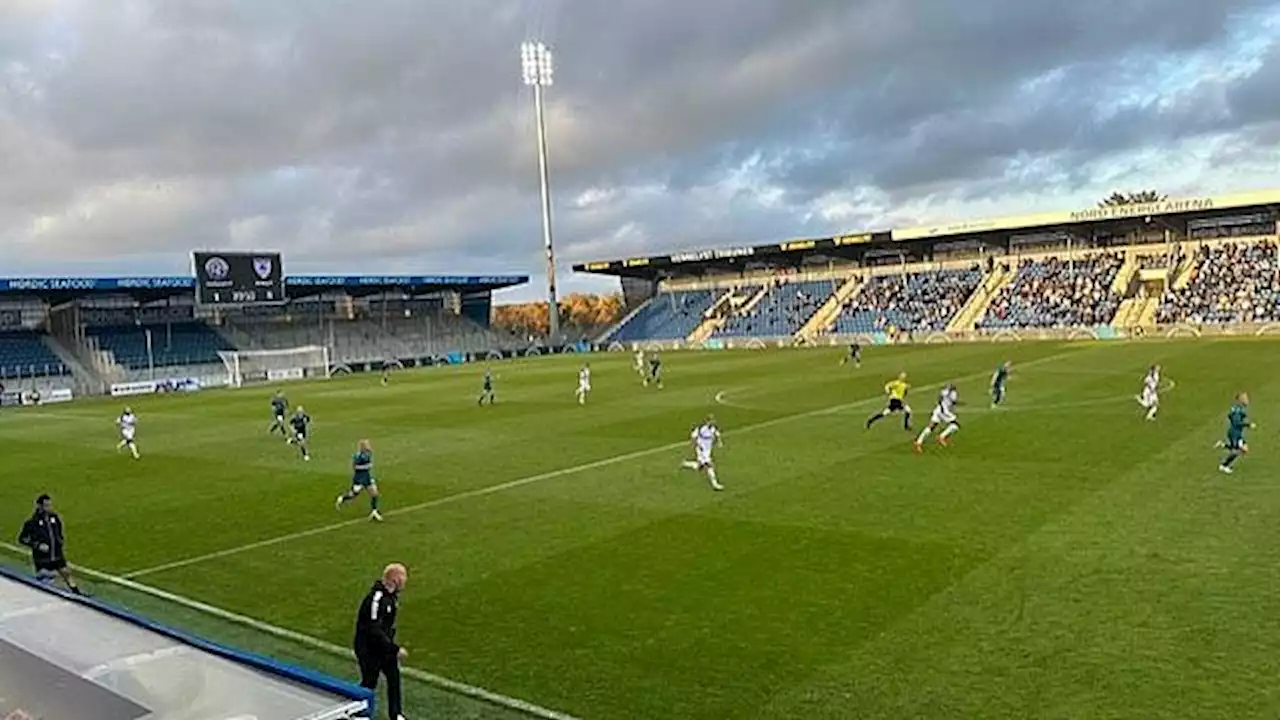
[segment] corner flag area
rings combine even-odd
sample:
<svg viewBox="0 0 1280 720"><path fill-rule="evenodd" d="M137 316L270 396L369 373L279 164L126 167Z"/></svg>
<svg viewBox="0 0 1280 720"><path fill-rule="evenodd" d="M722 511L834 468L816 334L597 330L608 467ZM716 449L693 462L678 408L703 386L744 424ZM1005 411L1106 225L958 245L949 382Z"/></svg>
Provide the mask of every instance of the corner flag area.
<svg viewBox="0 0 1280 720"><path fill-rule="evenodd" d="M185 718L275 718L281 720L339 720L366 715L372 698L368 691L322 676L230 649L151 622L106 604L64 595L17 574L0 570L0 717L19 712L34 718L93 718L97 720L158 720Z"/></svg>

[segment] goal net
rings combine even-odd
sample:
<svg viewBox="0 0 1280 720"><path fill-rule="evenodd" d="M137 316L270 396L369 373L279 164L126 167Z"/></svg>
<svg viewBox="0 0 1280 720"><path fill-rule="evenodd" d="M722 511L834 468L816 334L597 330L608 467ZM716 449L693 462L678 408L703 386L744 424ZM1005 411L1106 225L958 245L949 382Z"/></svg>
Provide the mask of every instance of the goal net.
<svg viewBox="0 0 1280 720"><path fill-rule="evenodd" d="M228 376L228 384L232 387L241 387L246 384L329 377L330 367L329 348L321 346L305 346L290 349L222 351L218 353L226 368Z"/></svg>

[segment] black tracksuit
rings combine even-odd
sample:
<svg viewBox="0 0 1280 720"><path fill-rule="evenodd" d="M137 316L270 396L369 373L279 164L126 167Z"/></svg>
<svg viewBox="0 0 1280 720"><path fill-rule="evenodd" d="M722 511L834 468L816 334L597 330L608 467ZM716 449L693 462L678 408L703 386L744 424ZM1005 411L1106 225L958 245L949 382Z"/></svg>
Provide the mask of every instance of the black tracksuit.
<svg viewBox="0 0 1280 720"><path fill-rule="evenodd" d="M65 555L65 538L61 519L56 513L37 510L24 524L18 539L19 544L31 549L33 563L38 573L48 573L60 571L68 567Z"/></svg>
<svg viewBox="0 0 1280 720"><path fill-rule="evenodd" d="M399 598L379 581L375 583L360 605L356 625L354 647L361 673L361 686L370 689L376 689L379 675L385 675L387 682L388 716L394 720L402 713L401 680L398 658L399 647L395 642L395 626Z"/></svg>

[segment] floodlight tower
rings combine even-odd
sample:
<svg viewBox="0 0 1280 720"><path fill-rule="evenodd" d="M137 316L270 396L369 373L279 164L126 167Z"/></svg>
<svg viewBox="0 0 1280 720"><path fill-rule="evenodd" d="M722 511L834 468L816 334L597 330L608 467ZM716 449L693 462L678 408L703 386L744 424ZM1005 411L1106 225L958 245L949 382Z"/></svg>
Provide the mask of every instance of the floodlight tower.
<svg viewBox="0 0 1280 720"><path fill-rule="evenodd" d="M547 265L549 332L550 342L555 343L560 340L560 327L556 283L556 272L552 236L551 204L544 109L544 89L553 84L553 56L550 48L541 42L524 42L521 47L522 71L524 84L533 88L536 122L537 144L540 179L542 226Z"/></svg>

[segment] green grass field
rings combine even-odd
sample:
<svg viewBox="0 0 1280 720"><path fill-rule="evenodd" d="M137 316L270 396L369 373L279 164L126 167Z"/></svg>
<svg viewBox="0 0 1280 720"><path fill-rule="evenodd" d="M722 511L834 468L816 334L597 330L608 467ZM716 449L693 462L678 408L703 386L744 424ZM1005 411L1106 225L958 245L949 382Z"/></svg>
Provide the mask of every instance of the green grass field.
<svg viewBox="0 0 1280 720"><path fill-rule="evenodd" d="M1280 711L1280 489L1272 428L1280 427L1276 342L1237 340L1082 344L1037 343L870 348L863 368L839 367L839 349L667 354L667 389L642 389L626 355L592 356L595 390L586 408L574 403L574 357L495 363L499 405L478 409L479 367L406 371L385 388L369 375L284 388L315 419L312 463L267 433L269 388L128 400L140 417L141 463L116 452L112 421L123 401L97 401L0 413L7 479L0 487L0 522L15 534L35 495L49 490L68 524L72 561L346 646L355 606L384 563L403 560L413 573L402 603L401 638L412 653L409 665L585 718L1232 718L1275 718ZM910 372L917 423L926 421L939 383L957 380L965 405L953 447L916 454L896 420L863 429L886 380L901 369ZM214 637L351 677L343 660L97 581L96 593ZM348 485L350 452L361 436L373 441L387 522L369 525L363 499L338 514L332 499ZM714 411L726 436L717 459L726 492L713 493L700 476L679 469L691 426ZM1253 452L1230 478L1216 472L1226 410L1239 389L1252 393ZM411 684L412 717L515 718L515 714ZM1172 380L1156 423L1145 422L1133 397L1152 361ZM1004 358L1015 362L1006 409L987 409L989 373Z"/></svg>

